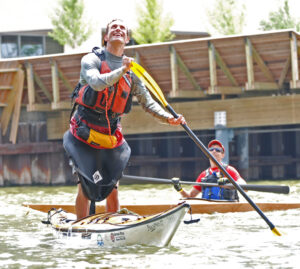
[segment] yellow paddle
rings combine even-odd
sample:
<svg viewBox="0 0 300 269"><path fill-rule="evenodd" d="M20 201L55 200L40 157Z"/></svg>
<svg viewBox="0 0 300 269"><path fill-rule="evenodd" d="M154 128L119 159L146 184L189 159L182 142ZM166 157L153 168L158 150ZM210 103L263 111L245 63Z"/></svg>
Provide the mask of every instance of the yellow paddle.
<svg viewBox="0 0 300 269"><path fill-rule="evenodd" d="M278 236L281 236L280 232L276 228L271 222L253 201L249 197L241 187L240 187L226 170L215 158L204 145L187 125L188 124L181 124L182 126L190 137L208 158L212 160L224 175L228 178L231 183L242 195L248 202L257 212L268 225L274 234ZM165 98L160 88L153 78L150 76L144 68L135 62L132 62L131 69L136 76L140 78L143 83L145 84L148 89L167 110L176 118L178 118L178 114L174 110L168 103Z"/></svg>

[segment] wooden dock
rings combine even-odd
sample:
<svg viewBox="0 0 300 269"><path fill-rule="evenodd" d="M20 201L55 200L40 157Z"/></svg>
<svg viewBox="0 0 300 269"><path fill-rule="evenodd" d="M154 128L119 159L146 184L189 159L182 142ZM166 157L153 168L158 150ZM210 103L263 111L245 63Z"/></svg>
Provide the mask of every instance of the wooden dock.
<svg viewBox="0 0 300 269"><path fill-rule="evenodd" d="M202 38L147 45L131 46L126 48L126 54L133 57L153 76L176 111L184 115L192 129L201 133L208 132L208 137L214 135L208 131L214 129L214 111L227 111L227 127L239 130L243 128L275 128L287 126L297 130L300 123L300 102L299 59L300 35L291 29L281 31L260 33L260 34ZM68 129L68 120L71 107L70 95L79 78L80 64L81 57L88 52L73 54L63 54L0 60L0 92L1 130L2 136L0 142L0 186L14 178L25 178L22 183L43 182L62 182L62 178L71 176L64 172L65 166L55 172L50 166L58 167L56 161L66 162L61 145L62 134ZM135 137L142 134L171 133L182 131L180 127L175 128L157 123L145 113L141 112L141 108L135 104L132 112L121 121L125 135ZM295 149L291 156L280 149L275 155L286 159L293 158L289 165L297 163L300 156L300 146L299 131L295 131ZM200 156L196 153L191 156L194 160L193 170L203 168L195 165ZM25 159L15 166L15 158ZM295 174L300 176L300 167L297 166ZM135 158L144 154L142 149ZM181 155L175 152L173 159ZM34 163L33 155L39 160ZM171 152L166 158L172 157ZM186 157L180 156L181 161ZM33 165L36 172L32 172ZM154 142L149 146L154 147Z"/></svg>

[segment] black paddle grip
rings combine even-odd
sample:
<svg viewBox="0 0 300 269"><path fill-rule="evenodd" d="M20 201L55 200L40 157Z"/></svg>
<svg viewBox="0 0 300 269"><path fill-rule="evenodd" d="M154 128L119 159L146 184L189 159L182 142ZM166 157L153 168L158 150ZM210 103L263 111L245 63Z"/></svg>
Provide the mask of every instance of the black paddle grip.
<svg viewBox="0 0 300 269"><path fill-rule="evenodd" d="M168 104L166 107L171 114L172 114L174 118L178 118L179 116L178 115L170 105Z"/></svg>

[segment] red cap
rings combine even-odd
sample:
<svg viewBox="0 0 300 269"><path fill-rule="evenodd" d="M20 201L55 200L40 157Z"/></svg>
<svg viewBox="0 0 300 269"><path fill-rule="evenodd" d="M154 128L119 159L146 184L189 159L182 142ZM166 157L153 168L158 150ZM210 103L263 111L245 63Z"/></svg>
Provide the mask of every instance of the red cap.
<svg viewBox="0 0 300 269"><path fill-rule="evenodd" d="M211 140L208 144L208 148L212 147L211 146L216 144L217 145L221 147L224 153L225 151L225 149L221 142L218 140Z"/></svg>

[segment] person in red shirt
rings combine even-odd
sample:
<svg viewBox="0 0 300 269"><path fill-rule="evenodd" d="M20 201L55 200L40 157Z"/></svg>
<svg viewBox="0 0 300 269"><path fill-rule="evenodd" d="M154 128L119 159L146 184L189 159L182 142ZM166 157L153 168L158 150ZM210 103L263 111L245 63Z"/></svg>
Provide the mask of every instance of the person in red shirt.
<svg viewBox="0 0 300 269"><path fill-rule="evenodd" d="M182 197L196 197L202 191L202 198L212 200L238 200L237 190L231 190L218 187L203 187L196 185L189 191L184 190L178 180L173 180L174 188L180 193ZM213 140L208 143L208 149L218 162L224 166L226 170L231 176L238 184L246 184L246 181L242 178L237 170L233 167L229 165L223 165L222 161L225 155L225 148L219 140ZM210 161L210 167L205 170L201 172L196 181L197 182L213 183L217 183L220 185L226 184L231 182L220 172L220 170L212 160L208 160Z"/></svg>

